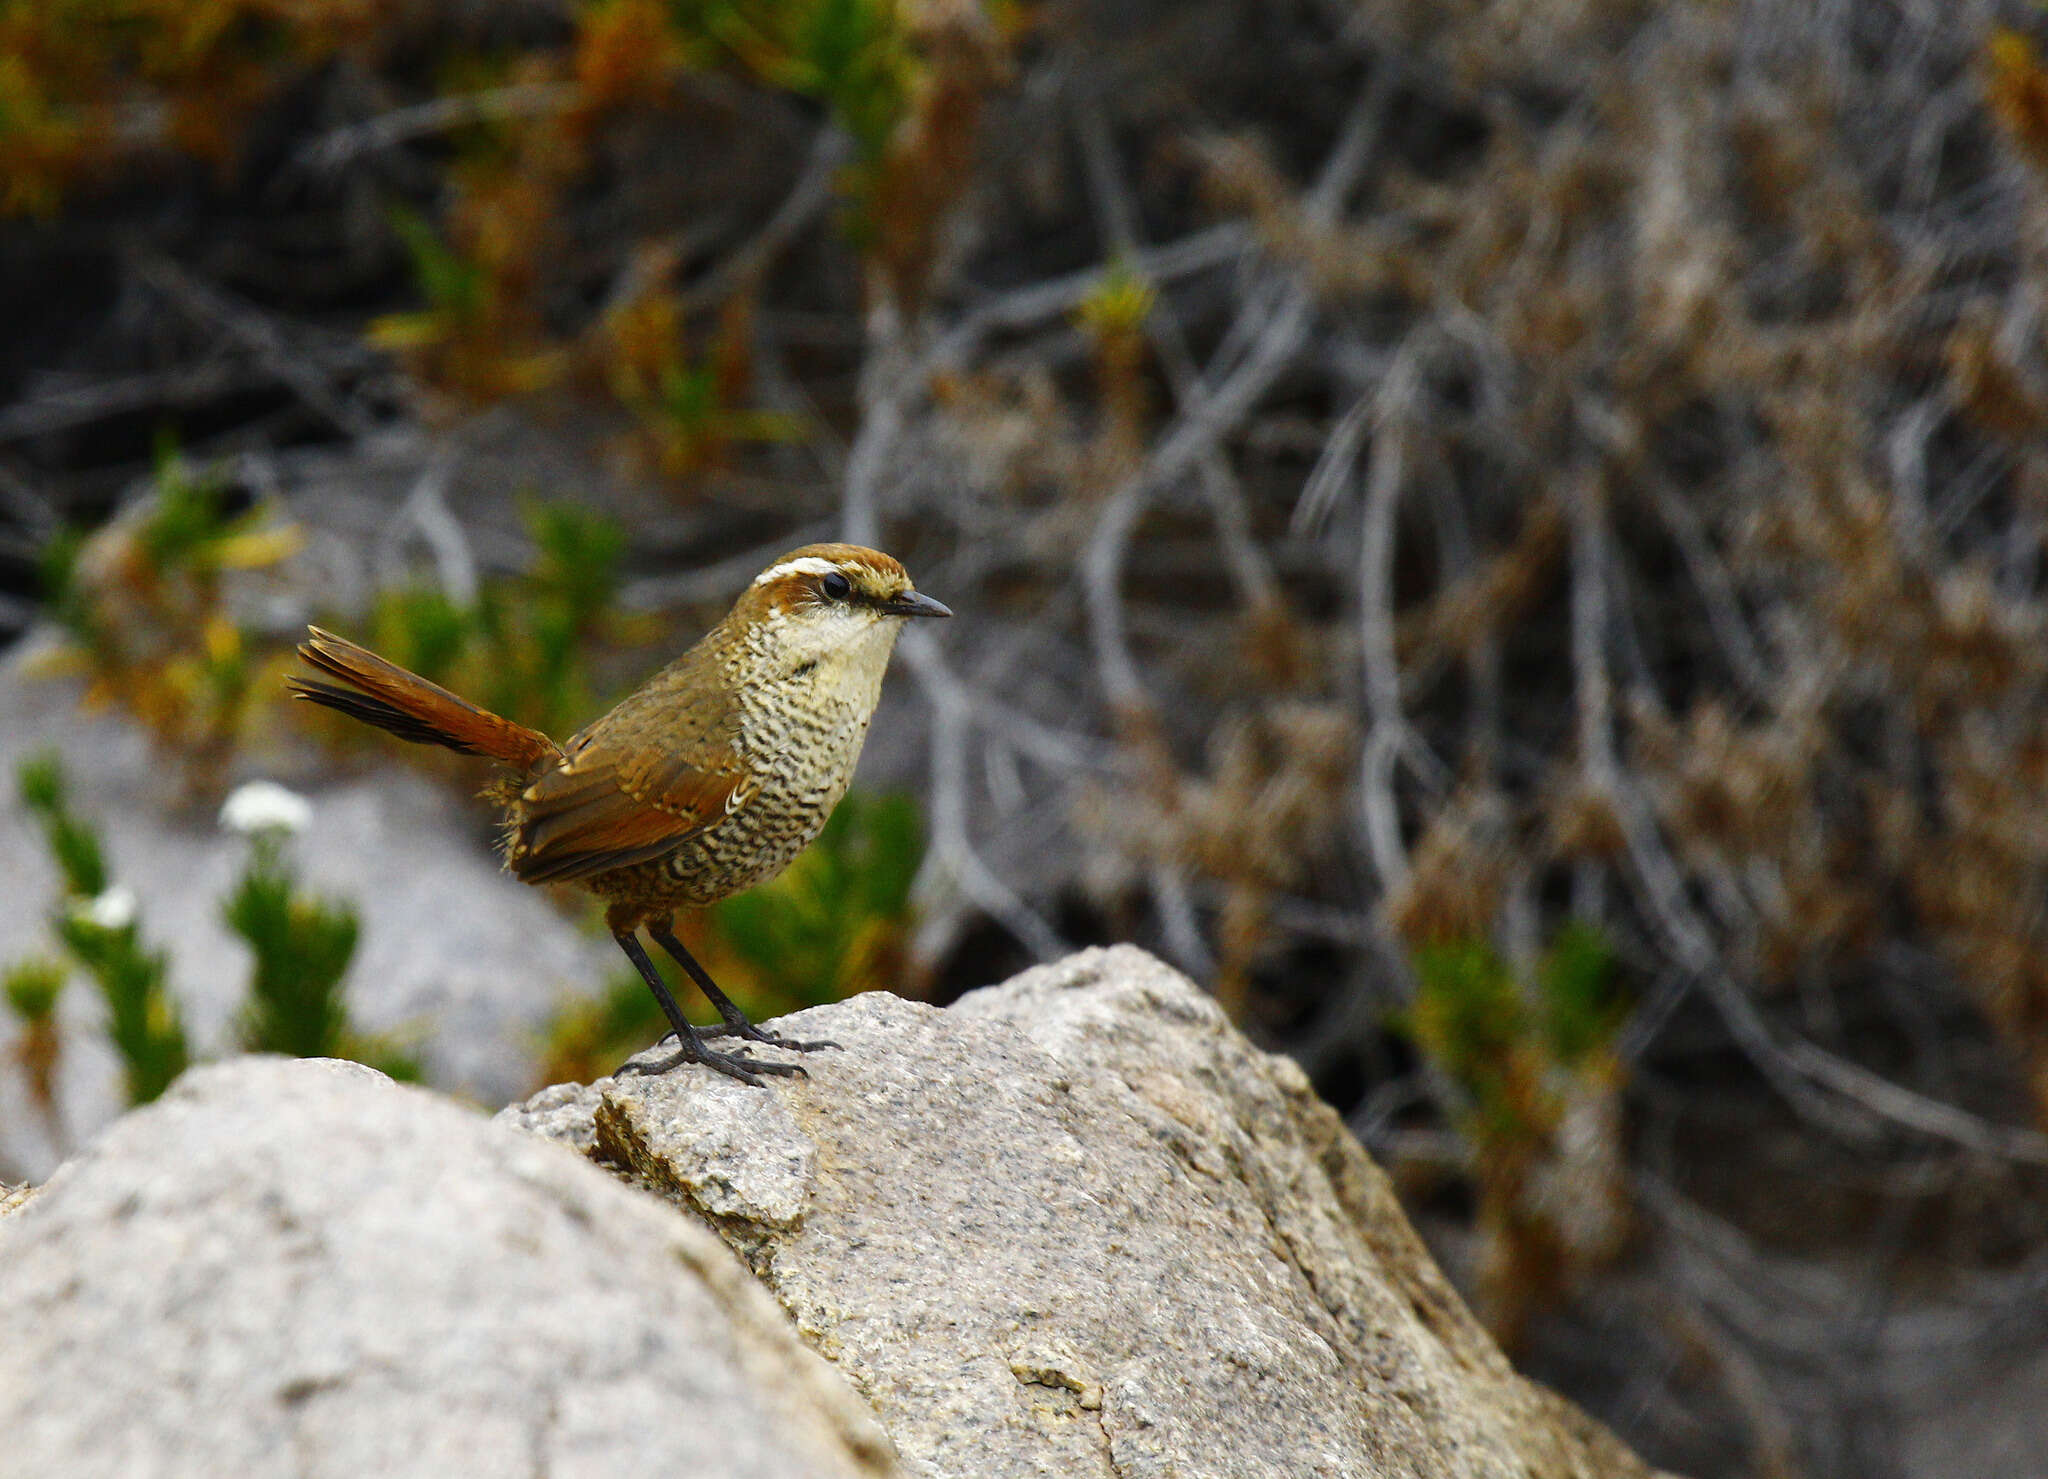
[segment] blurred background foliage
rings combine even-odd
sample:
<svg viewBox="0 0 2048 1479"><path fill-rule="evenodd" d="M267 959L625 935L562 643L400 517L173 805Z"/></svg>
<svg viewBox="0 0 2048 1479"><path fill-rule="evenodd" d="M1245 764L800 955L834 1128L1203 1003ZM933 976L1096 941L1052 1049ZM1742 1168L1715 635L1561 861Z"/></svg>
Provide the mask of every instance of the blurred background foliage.
<svg viewBox="0 0 2048 1479"><path fill-rule="evenodd" d="M322 619L523 722L565 734L696 634L780 548L833 534L887 545L965 619L907 641L860 792L785 879L683 926L714 971L758 1015L881 984L942 1000L1081 942L1135 938L1186 968L1262 1041L1293 1054L1397 1179L1421 1228L1516 1356L1664 1464L1698 1475L2028 1473L2048 1356L2048 254L2048 16L2025 0L1788 5L1759 0L1330 0L1091 4L956 0L518 0L481 9L419 0L0 0L0 625L60 624L87 700L133 716L164 761L166 806L209 803L298 735L341 766L399 753L280 710L277 681L299 622ZM96 979L138 1098L189 1054L154 951L50 772L22 795L67 879L50 949L7 970L17 1062L49 1101L67 973ZM232 915L260 962L240 1042L344 1047L345 905L310 899L255 845ZM629 980L565 1007L535 1051L550 1076L589 1076L660 1029ZM404 753L464 789L478 778L443 755Z"/></svg>
<svg viewBox="0 0 2048 1479"><path fill-rule="evenodd" d="M394 661L504 715L548 733L566 738L601 711L596 682L589 670L591 653L598 644L631 640L634 625L613 605L625 533L616 521L573 505L529 503L522 515L535 550L532 563L516 573L482 581L471 600L460 603L437 585L406 585L381 592L370 614L367 643ZM335 721L334 733L361 744L368 738L360 725Z"/></svg>
<svg viewBox="0 0 2048 1479"><path fill-rule="evenodd" d="M73 811L68 801L61 762L52 754L24 763L17 780L21 804L39 819L63 881L61 896L51 911L51 930L99 986L106 1010L106 1029L123 1063L129 1103L140 1104L156 1098L191 1062L180 1008L166 988L167 961L163 952L144 945L134 892L113 882L97 831ZM63 967L32 960L12 968L11 981L37 983L30 990L12 989L9 999L27 1022L48 1024L64 979ZM53 1073L58 1045L50 1042L41 1049ZM54 1114L55 1100L44 1098L39 1107Z"/></svg>
<svg viewBox="0 0 2048 1479"><path fill-rule="evenodd" d="M72 640L57 668L82 668L88 680L84 701L88 706L117 705L134 717L193 791L215 790L250 724L262 721L280 665L253 652L248 635L223 606L221 583L227 571L272 566L296 549L297 531L251 508L230 509L227 490L219 480L195 474L167 450L160 454L152 499L88 546L81 529L66 524L51 532L40 560L42 589L52 615Z"/></svg>

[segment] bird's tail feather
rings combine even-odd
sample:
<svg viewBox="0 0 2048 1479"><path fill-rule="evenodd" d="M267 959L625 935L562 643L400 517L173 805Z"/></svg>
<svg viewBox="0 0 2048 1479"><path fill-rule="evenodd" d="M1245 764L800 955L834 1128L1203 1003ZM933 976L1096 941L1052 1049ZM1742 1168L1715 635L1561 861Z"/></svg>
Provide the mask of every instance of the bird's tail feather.
<svg viewBox="0 0 2048 1479"><path fill-rule="evenodd" d="M301 660L340 682L294 677L285 680L292 695L333 709L412 742L439 745L462 753L483 755L520 771L557 752L554 743L538 732L476 706L445 689L382 658L367 649L317 627L309 627L309 638L297 648Z"/></svg>

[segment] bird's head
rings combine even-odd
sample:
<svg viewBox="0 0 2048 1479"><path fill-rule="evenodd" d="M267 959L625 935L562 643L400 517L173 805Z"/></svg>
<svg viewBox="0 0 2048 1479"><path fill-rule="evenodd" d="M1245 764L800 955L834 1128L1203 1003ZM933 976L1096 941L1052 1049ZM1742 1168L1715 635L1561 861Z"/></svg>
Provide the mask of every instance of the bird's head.
<svg viewBox="0 0 2048 1479"><path fill-rule="evenodd" d="M756 660L765 660L778 676L878 680L896 638L909 618L951 616L948 607L916 591L901 562L883 552L850 544L828 543L805 546L781 557L757 576L736 604L729 620L744 636Z"/></svg>

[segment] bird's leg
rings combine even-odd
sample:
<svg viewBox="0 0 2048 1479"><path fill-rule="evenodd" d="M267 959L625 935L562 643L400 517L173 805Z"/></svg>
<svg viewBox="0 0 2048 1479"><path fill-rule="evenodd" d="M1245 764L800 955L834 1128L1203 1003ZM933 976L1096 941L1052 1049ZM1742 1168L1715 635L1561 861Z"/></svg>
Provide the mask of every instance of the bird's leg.
<svg viewBox="0 0 2048 1479"><path fill-rule="evenodd" d="M669 922L656 921L648 925L649 934L688 974L726 1023L725 1028L708 1030L704 1036L730 1035L790 1050L807 1051L840 1047L837 1043L826 1041L798 1041L758 1028L716 984L675 935Z"/></svg>
<svg viewBox="0 0 2048 1479"><path fill-rule="evenodd" d="M800 1066L758 1060L741 1054L720 1054L709 1049L694 1027L686 1019L633 931L614 931L614 937L639 972L671 1024L678 1042L678 1054L656 1066L627 1065L619 1072L661 1073L681 1062L696 1062L751 1085L763 1086L759 1073L807 1076Z"/></svg>

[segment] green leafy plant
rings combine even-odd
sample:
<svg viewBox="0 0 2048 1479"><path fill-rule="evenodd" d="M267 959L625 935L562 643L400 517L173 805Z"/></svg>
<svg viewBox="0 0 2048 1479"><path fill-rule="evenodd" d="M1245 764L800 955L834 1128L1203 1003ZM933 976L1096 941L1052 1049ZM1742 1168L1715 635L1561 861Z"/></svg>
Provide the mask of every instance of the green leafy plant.
<svg viewBox="0 0 2048 1479"><path fill-rule="evenodd" d="M1576 920L1562 927L1526 979L1485 939L1454 939L1425 944L1412 952L1417 992L1401 1023L1446 1088L1451 1118L1471 1150L1470 1172L1479 1187L1479 1305L1497 1335L1512 1346L1531 1310L1566 1287L1577 1273L1615 1253L1627 1226L1618 1099L1623 1069L1613 1047L1622 1019L1611 948L1599 930Z"/></svg>
<svg viewBox="0 0 2048 1479"><path fill-rule="evenodd" d="M737 406L746 389L751 325L746 311L732 311L700 354L691 354L683 307L672 291L648 291L608 311L595 342L611 394L636 419L642 450L663 473L679 476L721 458L733 443L795 441L805 433L804 419L788 413Z"/></svg>
<svg viewBox="0 0 2048 1479"><path fill-rule="evenodd" d="M389 1042L357 1033L350 1024L342 985L359 938L359 920L353 908L304 894L285 856L282 829L268 827L253 835L249 860L233 891L222 901L222 918L249 946L255 959L248 997L240 1015L238 1036L244 1050L304 1057L339 1057L364 1062L396 1078L418 1079L419 1063Z"/></svg>
<svg viewBox="0 0 2048 1479"><path fill-rule="evenodd" d="M108 1008L108 1032L123 1062L129 1103L140 1104L157 1098L191 1062L181 1014L167 987L168 959L166 952L146 948L133 913L132 897L118 889L91 901L79 901L56 917L55 928L61 940L99 984Z"/></svg>
<svg viewBox="0 0 2048 1479"><path fill-rule="evenodd" d="M1018 8L999 0L974 7L916 7L893 0L690 0L672 10L689 54L732 57L764 83L814 98L830 111L853 141L854 157L841 176L844 234L908 306L924 294L946 216L967 185L983 99L1006 69L1007 37L1019 28Z"/></svg>
<svg viewBox="0 0 2048 1479"><path fill-rule="evenodd" d="M245 1050L353 1058L398 1078L418 1079L419 1063L392 1040L355 1032L347 1015L342 984L358 940L359 924L353 908L303 893L285 852L285 838L303 822L307 804L282 788L261 781L240 788L223 807L223 825L251 836L249 861L222 906L222 918L250 947L254 960L247 1000L239 1015L238 1041ZM99 836L69 805L61 764L53 754L25 761L17 779L22 803L38 818L64 882L51 929L73 959L97 982L107 1007L107 1029L124 1067L129 1101L136 1105L157 1097L192 1060L179 1010L168 988L168 955L145 945L134 893L111 879ZM17 963L4 977L5 995L27 1025L21 1056L42 1086L35 1094L53 1116L57 1043L53 1009L67 977L62 963L36 958Z"/></svg>
<svg viewBox="0 0 2048 1479"><path fill-rule="evenodd" d="M339 987L357 943L358 922L352 910L332 908L298 894L275 837L261 836L254 840L248 865L221 909L224 921L250 946L256 960L239 1034L244 1049L302 1056L331 1056L338 1048L347 1022Z"/></svg>
<svg viewBox="0 0 2048 1479"><path fill-rule="evenodd" d="M0 980L0 995L4 995L11 1009L26 1023L42 1023L51 1019L69 975L62 963L46 957L31 957L11 965Z"/></svg>
<svg viewBox="0 0 2048 1479"><path fill-rule="evenodd" d="M1412 1040L1457 1086L1469 1107L1465 1125L1484 1143L1542 1138L1555 1121L1549 1080L1604 1065L1623 1017L1614 989L1614 953L1599 930L1576 920L1560 928L1525 984L1489 940L1444 940L1415 948L1415 997L1403 1021Z"/></svg>
<svg viewBox="0 0 2048 1479"><path fill-rule="evenodd" d="M61 1118L56 1092L56 1078L61 1059L62 1046L54 1012L70 975L62 962L46 957L31 957L13 964L0 978L0 992L23 1025L13 1053L25 1074L29 1096L46 1122L55 1141L62 1141Z"/></svg>
<svg viewBox="0 0 2048 1479"><path fill-rule="evenodd" d="M191 1061L181 1017L166 985L168 956L143 944L133 892L110 882L102 847L94 831L70 810L60 763L53 754L25 761L18 774L18 792L25 807L38 818L64 880L64 896L53 913L52 930L99 986L108 1010L108 1032L123 1062L129 1101L138 1104L156 1098Z"/></svg>
<svg viewBox="0 0 2048 1479"><path fill-rule="evenodd" d="M409 254L418 284L429 305L428 315L421 315L449 328L470 329L480 324L488 308L489 284L481 268L454 252L420 213L404 207L393 207L388 219ZM389 338L399 324L416 322L414 315L380 320L389 347L402 347L402 343L390 343Z"/></svg>
<svg viewBox="0 0 2048 1479"><path fill-rule="evenodd" d="M1579 1067L1611 1051L1625 1015L1625 1005L1615 989L1615 962L1612 948L1601 930L1580 920L1571 920L1559 929L1537 967L1538 1000L1544 1036L1555 1060L1565 1067Z"/></svg>
<svg viewBox="0 0 2048 1479"><path fill-rule="evenodd" d="M91 898L106 892L109 880L104 853L96 833L69 810L61 762L52 751L23 760L16 777L20 802L42 823L49 849L59 868L68 897Z"/></svg>
<svg viewBox="0 0 2048 1479"><path fill-rule="evenodd" d="M544 343L519 286L527 274L522 264L478 244L450 243L421 214L399 206L388 217L410 260L424 306L418 310L381 315L367 327L370 343L403 355L420 376L478 401L535 391L557 378L565 366L564 356Z"/></svg>
<svg viewBox="0 0 2048 1479"><path fill-rule="evenodd" d="M586 665L587 645L613 624L619 567L626 548L626 532L616 520L570 503L534 504L526 512L526 525L540 552L536 562L511 588L499 590L483 610L508 702L530 695L541 709L556 715L555 724L581 723L594 703Z"/></svg>
<svg viewBox="0 0 2048 1479"><path fill-rule="evenodd" d="M879 158L907 107L917 63L898 0L771 0L768 4L735 3L731 0L681 0L671 7L680 31L728 53L766 82L814 98L831 109L868 159Z"/></svg>
<svg viewBox="0 0 2048 1479"><path fill-rule="evenodd" d="M1518 981L1490 941L1460 939L1423 946L1412 955L1418 986L1404 1022L1413 1041L1465 1096L1464 1128L1490 1142L1542 1131L1543 1108L1537 1079L1541 1054L1535 1039L1535 1017Z"/></svg>
<svg viewBox="0 0 2048 1479"><path fill-rule="evenodd" d="M136 155L166 146L221 162L233 156L253 112L347 43L366 34L378 18L377 9L354 0L309 0L283 7L268 0L38 0L0 5L0 215L52 216L70 195Z"/></svg>

